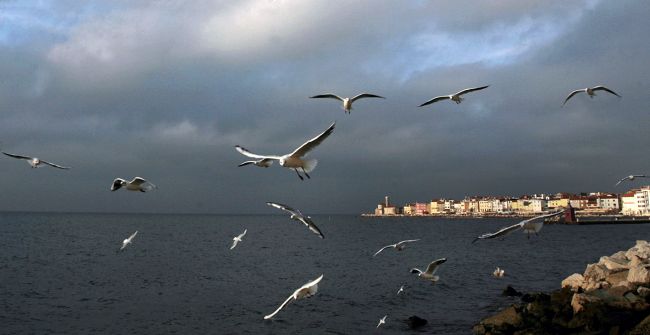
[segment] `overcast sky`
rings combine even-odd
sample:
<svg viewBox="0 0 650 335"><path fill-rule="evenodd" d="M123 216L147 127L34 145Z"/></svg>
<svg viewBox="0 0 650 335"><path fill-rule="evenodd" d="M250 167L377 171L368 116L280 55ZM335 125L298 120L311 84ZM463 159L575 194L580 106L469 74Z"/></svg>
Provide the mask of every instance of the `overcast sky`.
<svg viewBox="0 0 650 335"><path fill-rule="evenodd" d="M397 203L478 195L604 191L619 192L644 183L638 180L615 189L616 180L631 173L649 173L650 119L650 1L415 0L409 1L258 0L240 1L0 1L0 139L2 151L34 156L74 168L66 171L46 167L34 170L24 162L0 156L0 210L219 213L277 213L263 202L283 202L309 213L367 213L387 194ZM325 129L336 120L336 131L309 156L320 160L310 180L300 181L293 171L281 168L236 167L246 159L232 148L238 144L258 153L285 154ZM160 187L153 193L109 192L113 178L145 177ZM345 116L338 101L307 97L330 92L349 97L365 91L388 98L358 100L351 114ZM467 95L460 105L445 101L420 108L416 106L433 97L485 84L490 88ZM562 108L562 102L571 90L603 84L622 95L622 99L602 92L593 99L578 94Z"/></svg>

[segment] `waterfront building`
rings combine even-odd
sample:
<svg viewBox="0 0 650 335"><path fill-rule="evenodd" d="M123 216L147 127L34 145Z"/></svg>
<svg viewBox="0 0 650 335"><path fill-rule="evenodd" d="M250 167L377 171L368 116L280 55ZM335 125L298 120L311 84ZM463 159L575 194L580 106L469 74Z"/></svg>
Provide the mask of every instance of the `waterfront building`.
<svg viewBox="0 0 650 335"><path fill-rule="evenodd" d="M429 213L432 214L442 214L446 212L447 212L446 207L445 205L446 201L442 199L437 199L439 200L431 200L429 207Z"/></svg>
<svg viewBox="0 0 650 335"><path fill-rule="evenodd" d="M415 216L416 215L425 215L429 214L429 203L418 203L416 202L413 207Z"/></svg>
<svg viewBox="0 0 650 335"><path fill-rule="evenodd" d="M639 189L634 189L626 193L621 196L622 206L622 213L626 215L650 215L650 205L649 201L650 197L650 186L645 186Z"/></svg>
<svg viewBox="0 0 650 335"><path fill-rule="evenodd" d="M415 205L413 204L405 204L403 207L403 214L406 215L413 215L415 211Z"/></svg>

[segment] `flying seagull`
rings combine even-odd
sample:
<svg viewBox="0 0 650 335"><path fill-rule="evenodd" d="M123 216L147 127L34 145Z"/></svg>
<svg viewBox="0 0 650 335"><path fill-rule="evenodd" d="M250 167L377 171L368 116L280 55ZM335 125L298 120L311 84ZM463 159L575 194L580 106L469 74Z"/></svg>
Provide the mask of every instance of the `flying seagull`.
<svg viewBox="0 0 650 335"><path fill-rule="evenodd" d="M230 246L230 250L234 249L237 246L238 242L241 242L243 237L246 235L247 231L247 229L245 229L244 232L237 236L233 238L233 243L231 247Z"/></svg>
<svg viewBox="0 0 650 335"><path fill-rule="evenodd" d="M137 235L138 231L137 231L131 235L126 239L122 242L122 247L121 245L120 251L127 247L127 245L131 244L134 237Z"/></svg>
<svg viewBox="0 0 650 335"><path fill-rule="evenodd" d="M400 289L397 291L397 295L398 295L403 292L404 292L404 285L401 285Z"/></svg>
<svg viewBox="0 0 650 335"><path fill-rule="evenodd" d="M619 97L620 98L621 96L612 90L609 89L604 86L600 85L601 86L597 86L589 88L579 89L572 92L567 96L563 104L563 107L567 102L567 101L575 95L579 93L583 92L587 93L590 98L592 98L597 94L593 93L596 91L600 91L600 90L608 92Z"/></svg>
<svg viewBox="0 0 650 335"><path fill-rule="evenodd" d="M256 159L255 161L247 161L240 164L239 167L252 164L262 167L267 167L271 165L276 159L281 166L294 170L302 181L304 179L299 171L302 171L307 178L310 178L309 173L317 166L317 159L310 159L306 160L302 158L304 156L324 141L333 131L335 127L335 123L332 123L324 132L306 142L292 152L283 156L267 155L261 155L255 154L237 144L235 147L237 151L246 156Z"/></svg>
<svg viewBox="0 0 650 335"><path fill-rule="evenodd" d="M564 213L564 210L557 212L543 215L524 220L514 225L503 228L498 231L494 233L486 233L475 238L472 242L473 243L478 240L487 239L491 239L506 235L510 233L519 229L523 229L527 234L530 239L530 232L537 234L542 228L544 223L544 219L556 216Z"/></svg>
<svg viewBox="0 0 650 335"><path fill-rule="evenodd" d="M504 270L499 268L498 266L493 273L493 276L498 277L503 277L505 273L505 271Z"/></svg>
<svg viewBox="0 0 650 335"><path fill-rule="evenodd" d="M411 269L411 273L416 274L421 278L427 280L431 281L434 283L438 281L439 280L439 276L435 276L434 274L437 270L438 266L445 262L446 262L446 258L441 258L430 263L424 272L419 269L415 268Z"/></svg>
<svg viewBox="0 0 650 335"><path fill-rule="evenodd" d="M414 239L416 240L406 240L398 242L394 244L388 245L383 247L374 254L373 257L374 257L385 249L391 247L399 251L403 250L406 246L407 242L408 243L419 241L419 239Z"/></svg>
<svg viewBox="0 0 650 335"><path fill-rule="evenodd" d="M321 276L314 280L305 284L301 287L293 292L293 294L288 297L274 312L268 315L264 316L265 320L269 319L273 317L286 305L291 302L299 299L306 298L310 297L316 294L318 290L318 283L322 280L323 276L322 274Z"/></svg>
<svg viewBox="0 0 650 335"><path fill-rule="evenodd" d="M421 104L419 107L421 107L440 101L444 100L449 99L453 101L457 104L461 103L463 99L461 96L467 93L485 89L486 88L490 86L488 85L484 86L472 88L468 88L460 91L454 94L442 96L439 96L432 99Z"/></svg>
<svg viewBox="0 0 650 335"><path fill-rule="evenodd" d="M376 328L379 328L381 325L386 323L386 321L387 315L386 315L378 321L380 322L378 323Z"/></svg>
<svg viewBox="0 0 650 335"><path fill-rule="evenodd" d="M19 159L27 160L28 164L33 168L37 168L41 166L41 164L43 164L51 166L60 169L70 169L70 167L66 167L49 162L39 159L40 158L25 156L12 154L4 152L1 152L4 154L10 157L16 158Z"/></svg>
<svg viewBox="0 0 650 335"><path fill-rule="evenodd" d="M349 114L352 109L352 103L357 100L363 98L380 98L385 99L384 97L372 94L367 93L363 93L356 96L352 98L342 98L334 94L329 93L327 94L316 95L309 98L330 98L335 99L341 101L343 105L342 105L345 113Z"/></svg>
<svg viewBox="0 0 650 335"><path fill-rule="evenodd" d="M267 205L275 207L285 211L291 214L291 219L301 222L307 226L310 230L316 234L321 238L324 238L324 236L318 227L314 223L309 216L306 216L299 211L290 207L286 205L272 202L266 202Z"/></svg>
<svg viewBox="0 0 650 335"><path fill-rule="evenodd" d="M140 177L134 177L132 181L127 181L121 178L116 178L113 182L111 187L111 191L115 191L123 187L130 191L135 191L146 192L151 191L157 187L157 186Z"/></svg>
<svg viewBox="0 0 650 335"><path fill-rule="evenodd" d="M647 176L645 175L629 175L619 180L615 185L616 186L617 186L621 183L626 180L632 181L636 178L647 178Z"/></svg>

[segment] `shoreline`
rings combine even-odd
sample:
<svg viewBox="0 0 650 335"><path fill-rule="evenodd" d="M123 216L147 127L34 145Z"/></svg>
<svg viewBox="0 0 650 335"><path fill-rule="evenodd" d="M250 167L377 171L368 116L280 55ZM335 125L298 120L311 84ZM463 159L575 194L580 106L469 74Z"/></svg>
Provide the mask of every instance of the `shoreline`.
<svg viewBox="0 0 650 335"><path fill-rule="evenodd" d="M552 221L546 224L555 224L555 223L571 225L588 225L611 224L641 224L650 223L650 216L623 216L601 215L576 215L576 222L565 223L561 221L558 222ZM359 217L366 218L374 217L379 218L435 218L458 219L483 219L506 218L530 218L540 214L541 213L511 214L496 214L474 215L451 215L447 214L441 215L432 214L420 215L406 215L402 214L388 215L379 215L367 213L362 213Z"/></svg>

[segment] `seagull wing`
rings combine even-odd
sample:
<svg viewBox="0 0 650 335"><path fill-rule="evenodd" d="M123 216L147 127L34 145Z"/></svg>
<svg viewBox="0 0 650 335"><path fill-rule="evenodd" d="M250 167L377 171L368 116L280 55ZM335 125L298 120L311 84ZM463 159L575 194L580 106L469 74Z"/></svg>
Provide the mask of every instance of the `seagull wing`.
<svg viewBox="0 0 650 335"><path fill-rule="evenodd" d="M480 239L490 239L506 235L514 231L523 227L523 222L521 222L511 226L505 227L494 233L487 233L480 236L474 239L472 243L473 243Z"/></svg>
<svg viewBox="0 0 650 335"><path fill-rule="evenodd" d="M326 139L333 131L335 127L335 121L322 133L306 142L292 152L289 156L296 157L301 157L305 155L310 151L316 147Z"/></svg>
<svg viewBox="0 0 650 335"><path fill-rule="evenodd" d="M131 235L129 236L128 240L131 241L138 233L138 231L135 232Z"/></svg>
<svg viewBox="0 0 650 335"><path fill-rule="evenodd" d="M415 239L413 240L407 240L401 241L395 244L396 247L401 245L403 244L419 241L419 239Z"/></svg>
<svg viewBox="0 0 650 335"><path fill-rule="evenodd" d="M259 159L268 159L277 160L281 158L278 156L266 156L255 154L244 148L238 145L235 146L235 147L237 151L244 155L248 157Z"/></svg>
<svg viewBox="0 0 650 335"><path fill-rule="evenodd" d="M141 177L136 177L128 183L138 186L143 184L146 183L148 181Z"/></svg>
<svg viewBox="0 0 650 335"><path fill-rule="evenodd" d="M612 90L609 89L604 86L600 85L592 88L593 91L596 91L600 90L608 92L619 97L621 97L621 96Z"/></svg>
<svg viewBox="0 0 650 335"><path fill-rule="evenodd" d="M328 93L329 94L324 94L312 96L309 98L330 98L335 99L340 101L344 101L342 100L344 99L334 94Z"/></svg>
<svg viewBox="0 0 650 335"><path fill-rule="evenodd" d="M264 316L265 321L266 320L269 319L273 317L292 300L295 300L294 294L292 294L273 312L271 314Z"/></svg>
<svg viewBox="0 0 650 335"><path fill-rule="evenodd" d="M472 92L480 90L482 90L489 87L489 85L484 86L472 88L468 88L460 91L455 94L456 95L460 96L461 95Z"/></svg>
<svg viewBox="0 0 650 335"><path fill-rule="evenodd" d="M233 240L233 243L231 247L230 246L230 250L234 249L237 246L238 242L238 241L235 237Z"/></svg>
<svg viewBox="0 0 650 335"><path fill-rule="evenodd" d="M385 97L380 96L372 94L366 93L362 93L350 99L351 102L353 102L359 99L364 98L380 98L385 99Z"/></svg>
<svg viewBox="0 0 650 335"><path fill-rule="evenodd" d="M395 247L397 245L393 244L392 245L388 245L383 247L374 254L373 257L374 257L380 253L387 248L391 247Z"/></svg>
<svg viewBox="0 0 650 335"><path fill-rule="evenodd" d="M575 95L581 92L584 92L584 89L580 89L576 90L570 93L566 98L563 104L563 106L565 105L567 101Z"/></svg>
<svg viewBox="0 0 650 335"><path fill-rule="evenodd" d="M296 210L286 205L278 203L270 202L266 202L267 205L280 209L295 215L300 215L299 211Z"/></svg>
<svg viewBox="0 0 650 335"><path fill-rule="evenodd" d="M645 178L648 176L644 175L633 175L633 177L638 178Z"/></svg>
<svg viewBox="0 0 650 335"><path fill-rule="evenodd" d="M318 235L319 235L320 238L324 239L324 236L320 230L310 218L306 216L300 216L299 219L302 222L313 232Z"/></svg>
<svg viewBox="0 0 650 335"><path fill-rule="evenodd" d="M238 236L239 238L243 238L246 234L247 233L247 229L245 229L243 233Z"/></svg>
<svg viewBox="0 0 650 335"><path fill-rule="evenodd" d="M430 263L427 268L426 267L425 273L432 274L436 271L439 265L445 262L446 262L446 258L441 258Z"/></svg>
<svg viewBox="0 0 650 335"><path fill-rule="evenodd" d="M30 160L34 158L26 156L12 154L4 152L1 152L4 154L10 157L11 157L19 159L23 159Z"/></svg>
<svg viewBox="0 0 650 335"><path fill-rule="evenodd" d="M70 167L66 167L62 166L49 162L42 160L39 161L42 163L56 168L63 169L70 169Z"/></svg>
<svg viewBox="0 0 650 335"><path fill-rule="evenodd" d="M436 97L419 105L419 107L422 107L442 100L450 99L450 97L448 96L439 96L437 97Z"/></svg>
<svg viewBox="0 0 650 335"><path fill-rule="evenodd" d="M615 185L616 186L617 186L623 182L624 181L630 178L628 177L630 176L627 176L623 178L618 181Z"/></svg>

